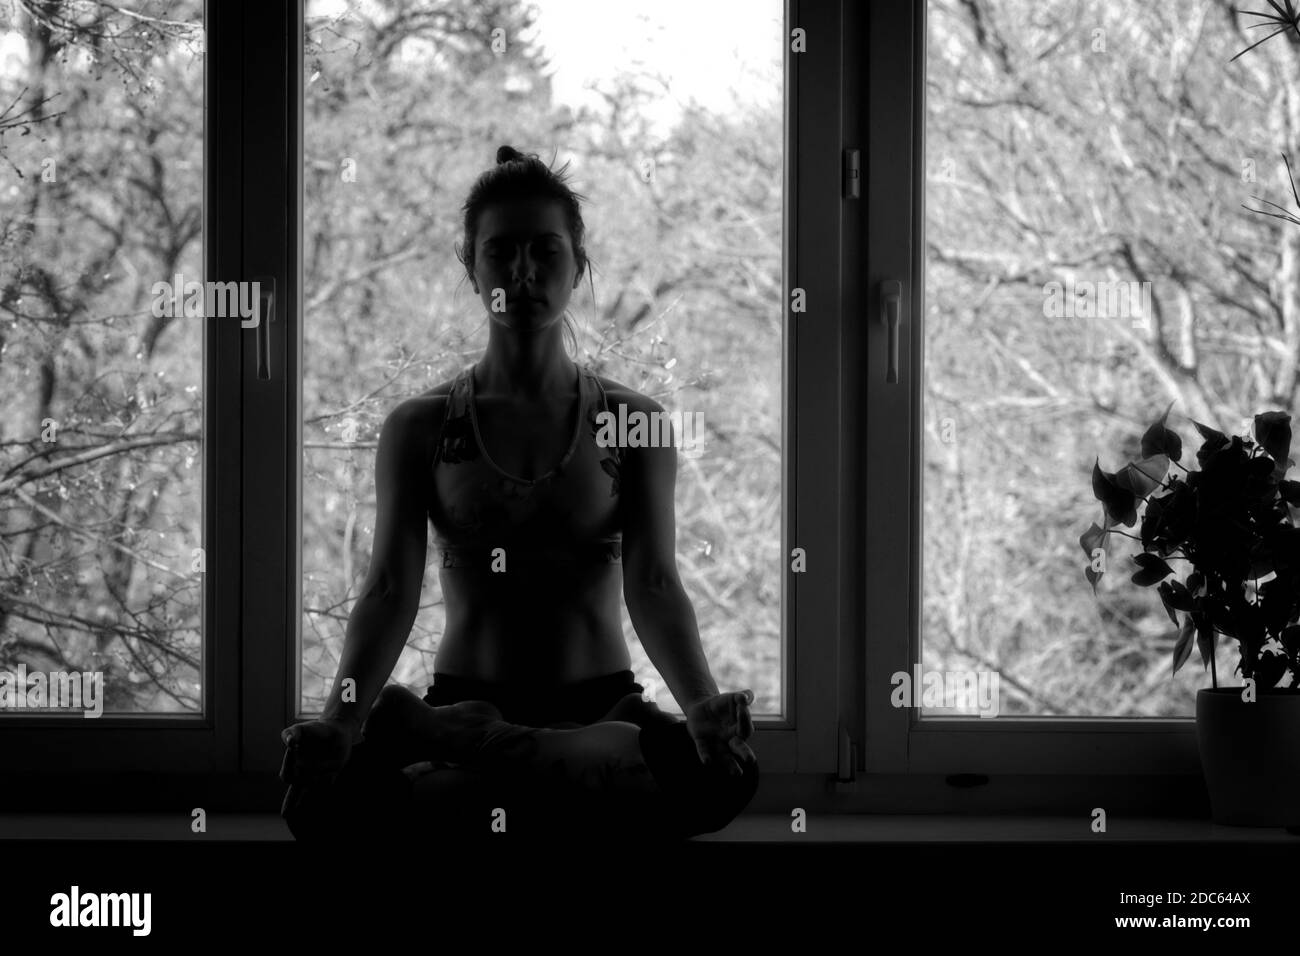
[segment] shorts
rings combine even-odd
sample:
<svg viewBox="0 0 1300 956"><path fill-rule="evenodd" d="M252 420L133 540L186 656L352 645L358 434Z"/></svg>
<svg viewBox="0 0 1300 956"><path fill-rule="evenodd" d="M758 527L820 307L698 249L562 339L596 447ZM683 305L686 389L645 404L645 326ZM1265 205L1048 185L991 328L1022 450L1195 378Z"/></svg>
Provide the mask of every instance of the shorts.
<svg viewBox="0 0 1300 956"><path fill-rule="evenodd" d="M543 684L532 681L492 682L435 672L434 683L428 689L423 701L431 706L440 706L471 700L483 700L494 704L507 722L536 727L546 727L556 723L576 723L585 725L597 722L628 694L644 695L644 687L636 681L631 670L624 671L576 682ZM674 720L671 716L658 711L666 720Z"/></svg>

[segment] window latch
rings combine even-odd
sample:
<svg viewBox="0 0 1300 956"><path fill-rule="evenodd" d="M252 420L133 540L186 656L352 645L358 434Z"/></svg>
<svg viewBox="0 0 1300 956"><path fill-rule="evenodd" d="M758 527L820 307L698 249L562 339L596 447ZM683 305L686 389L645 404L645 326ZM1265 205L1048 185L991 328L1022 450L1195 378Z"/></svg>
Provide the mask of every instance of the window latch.
<svg viewBox="0 0 1300 956"><path fill-rule="evenodd" d="M256 354L256 377L261 380L270 380L270 334L269 325L274 319L275 297L275 275L263 275L256 278L257 297Z"/></svg>
<svg viewBox="0 0 1300 956"><path fill-rule="evenodd" d="M888 280L881 283L881 319L886 323L888 336L886 383L898 383L899 347L899 326L901 315L902 283L897 280Z"/></svg>
<svg viewBox="0 0 1300 956"><path fill-rule="evenodd" d="M860 149L845 149L844 154L844 193L846 197L856 199L860 198L861 181L860 160Z"/></svg>

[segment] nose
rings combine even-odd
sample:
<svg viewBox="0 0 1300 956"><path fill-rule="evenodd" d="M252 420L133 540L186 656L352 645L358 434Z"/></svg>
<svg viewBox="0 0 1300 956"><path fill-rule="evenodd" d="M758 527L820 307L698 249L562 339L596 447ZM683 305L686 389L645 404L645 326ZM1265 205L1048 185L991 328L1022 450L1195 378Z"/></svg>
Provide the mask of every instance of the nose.
<svg viewBox="0 0 1300 956"><path fill-rule="evenodd" d="M512 268L513 277L516 284L524 283L531 284L535 279L535 265L531 257L521 251L516 258Z"/></svg>

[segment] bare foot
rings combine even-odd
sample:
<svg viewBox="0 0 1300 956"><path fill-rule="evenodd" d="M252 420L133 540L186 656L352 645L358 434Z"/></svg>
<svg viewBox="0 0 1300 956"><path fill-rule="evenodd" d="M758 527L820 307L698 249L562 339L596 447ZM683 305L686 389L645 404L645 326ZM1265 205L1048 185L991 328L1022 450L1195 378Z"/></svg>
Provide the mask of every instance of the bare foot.
<svg viewBox="0 0 1300 956"><path fill-rule="evenodd" d="M382 690L363 727L363 738L395 766L403 767L422 762L462 763L470 760L487 725L501 720L501 712L487 701L469 701L434 707L427 704L413 693L397 685L389 685Z"/></svg>

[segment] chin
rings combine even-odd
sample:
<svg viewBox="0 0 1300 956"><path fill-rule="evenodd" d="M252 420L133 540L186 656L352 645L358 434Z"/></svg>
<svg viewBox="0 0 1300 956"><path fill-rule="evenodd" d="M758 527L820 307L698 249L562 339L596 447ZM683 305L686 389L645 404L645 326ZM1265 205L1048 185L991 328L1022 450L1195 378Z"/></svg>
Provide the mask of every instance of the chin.
<svg viewBox="0 0 1300 956"><path fill-rule="evenodd" d="M517 331L539 332L543 331L559 321L560 317L530 312L526 310L521 310L517 312L512 311L507 313L509 327Z"/></svg>

